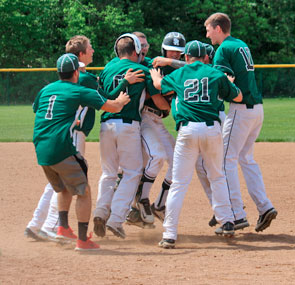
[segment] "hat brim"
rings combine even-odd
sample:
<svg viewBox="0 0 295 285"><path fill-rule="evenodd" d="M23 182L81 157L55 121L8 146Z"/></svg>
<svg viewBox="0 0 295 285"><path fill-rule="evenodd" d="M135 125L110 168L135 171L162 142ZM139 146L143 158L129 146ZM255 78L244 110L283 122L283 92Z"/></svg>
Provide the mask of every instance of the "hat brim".
<svg viewBox="0 0 295 285"><path fill-rule="evenodd" d="M185 48L183 47L170 46L163 44L162 47L163 49L173 51L178 51L182 53L183 55Z"/></svg>

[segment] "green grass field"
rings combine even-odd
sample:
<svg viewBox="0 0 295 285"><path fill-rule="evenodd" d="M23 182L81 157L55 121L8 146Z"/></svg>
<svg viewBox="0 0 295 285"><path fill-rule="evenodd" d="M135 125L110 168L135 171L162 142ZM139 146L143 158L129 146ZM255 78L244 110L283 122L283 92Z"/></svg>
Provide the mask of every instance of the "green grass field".
<svg viewBox="0 0 295 285"><path fill-rule="evenodd" d="M257 141L280 142L284 141L287 142L295 142L295 98L277 98L275 99L264 99L264 111L265 115L263 127L259 137ZM25 105L21 105L17 106L0 106L0 142L28 142L32 141L34 120L34 114L31 106ZM94 128L87 139L87 141L99 141L99 122L100 112L97 112L96 124ZM171 116L163 120L168 130L175 136L177 135L174 121ZM228 104L226 104L226 111L228 107Z"/></svg>

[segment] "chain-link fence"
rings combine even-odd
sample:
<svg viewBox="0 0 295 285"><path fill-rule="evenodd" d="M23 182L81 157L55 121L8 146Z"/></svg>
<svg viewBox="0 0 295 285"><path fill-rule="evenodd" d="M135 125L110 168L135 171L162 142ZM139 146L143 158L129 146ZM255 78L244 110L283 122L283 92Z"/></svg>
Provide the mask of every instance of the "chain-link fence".
<svg viewBox="0 0 295 285"><path fill-rule="evenodd" d="M41 89L48 84L57 80L58 80L56 69L52 68L46 69L0 69L0 105L32 104L36 96ZM262 96L266 98L273 97L295 97L295 64L288 65L256 65L255 73L259 92L261 92ZM103 68L98 67L96 68L88 68L91 72L99 74Z"/></svg>

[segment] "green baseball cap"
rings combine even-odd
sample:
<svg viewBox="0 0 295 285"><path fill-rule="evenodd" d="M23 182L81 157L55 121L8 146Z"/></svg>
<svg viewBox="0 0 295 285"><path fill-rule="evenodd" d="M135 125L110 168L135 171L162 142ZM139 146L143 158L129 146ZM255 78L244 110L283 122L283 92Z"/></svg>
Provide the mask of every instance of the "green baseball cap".
<svg viewBox="0 0 295 285"><path fill-rule="evenodd" d="M202 42L195 40L187 43L185 47L185 51L184 53L190 56L195 57L202 57L206 55L206 49Z"/></svg>
<svg viewBox="0 0 295 285"><path fill-rule="evenodd" d="M212 45L205 43L202 44L205 46L207 55L208 55L210 60L212 60L215 54L215 51Z"/></svg>
<svg viewBox="0 0 295 285"><path fill-rule="evenodd" d="M63 73L71 72L76 70L80 67L84 67L86 65L80 62L79 61L77 56L71 53L67 53L58 58L57 63L57 71Z"/></svg>

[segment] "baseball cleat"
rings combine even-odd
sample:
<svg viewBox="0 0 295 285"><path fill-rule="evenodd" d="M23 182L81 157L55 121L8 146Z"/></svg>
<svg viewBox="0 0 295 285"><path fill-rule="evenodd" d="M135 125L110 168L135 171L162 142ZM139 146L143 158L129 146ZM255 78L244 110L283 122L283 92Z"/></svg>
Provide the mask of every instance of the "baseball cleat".
<svg viewBox="0 0 295 285"><path fill-rule="evenodd" d="M158 209L156 208L154 202L151 206L151 210L154 216L157 218L163 223L165 218L165 206L162 206L162 207Z"/></svg>
<svg viewBox="0 0 295 285"><path fill-rule="evenodd" d="M141 217L144 222L147 223L153 224L154 222L154 217L152 212L151 209L150 203L148 198L144 198L137 202L137 206L140 212Z"/></svg>
<svg viewBox="0 0 295 285"><path fill-rule="evenodd" d="M158 244L158 246L166 249L171 249L175 248L175 240L173 239L165 239L163 238Z"/></svg>
<svg viewBox="0 0 295 285"><path fill-rule="evenodd" d="M43 230L40 230L38 234L44 241L50 241L57 242L58 240L56 238L56 232L53 231L51 232Z"/></svg>
<svg viewBox="0 0 295 285"><path fill-rule="evenodd" d="M255 226L255 231L257 232L262 231L268 227L269 227L273 219L276 219L276 217L278 213L275 209L276 208L272 208L268 210L267 210L264 214L259 216L256 227Z"/></svg>
<svg viewBox="0 0 295 285"><path fill-rule="evenodd" d="M27 227L24 232L24 235L29 238L31 238L37 241L43 241L42 237L38 236L40 235L34 232L34 231Z"/></svg>
<svg viewBox="0 0 295 285"><path fill-rule="evenodd" d="M56 239L58 239L70 241L75 241L77 240L77 236L73 233L73 231L70 227L66 228L62 227L64 226L59 226L57 230L57 231Z"/></svg>
<svg viewBox="0 0 295 285"><path fill-rule="evenodd" d="M126 224L131 225L133 225L139 227L143 229L154 229L155 227L155 225L153 224L145 223L141 218L141 216L139 210L133 207L132 208L128 215L126 219Z"/></svg>
<svg viewBox="0 0 295 285"><path fill-rule="evenodd" d="M100 249L100 248L99 244L97 244L90 240L92 237L92 233L90 233L90 234L86 241L81 241L83 240L78 239L76 244L75 251L96 251Z"/></svg>
<svg viewBox="0 0 295 285"><path fill-rule="evenodd" d="M112 225L106 225L106 228L111 231L114 235L120 238L125 239L126 237L126 235L124 230L122 226L120 227L110 226Z"/></svg>
<svg viewBox="0 0 295 285"><path fill-rule="evenodd" d="M98 217L94 217L93 221L94 225L94 229L93 230L95 234L99 237L104 237L106 233L106 227L105 223L106 224L105 220L101 219L103 218Z"/></svg>
<svg viewBox="0 0 295 285"><path fill-rule="evenodd" d="M230 222L226 222L225 224L215 230L215 234L218 235L222 235L226 237L230 237L234 236L235 231L234 228L234 224Z"/></svg>
<svg viewBox="0 0 295 285"><path fill-rule="evenodd" d="M218 223L215 217L215 215L213 215L213 216L209 222L210 223L208 223L210 227L213 227L217 225Z"/></svg>
<svg viewBox="0 0 295 285"><path fill-rule="evenodd" d="M234 223L234 228L235 230L239 230L243 229L247 227L249 227L249 223L246 218L242 218L244 219L235 220Z"/></svg>

